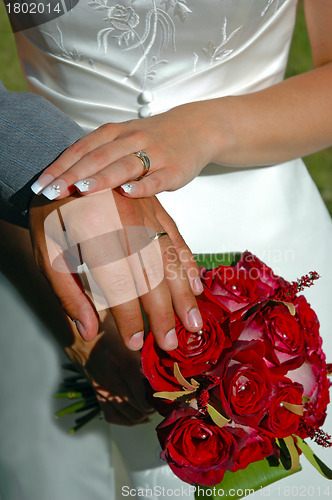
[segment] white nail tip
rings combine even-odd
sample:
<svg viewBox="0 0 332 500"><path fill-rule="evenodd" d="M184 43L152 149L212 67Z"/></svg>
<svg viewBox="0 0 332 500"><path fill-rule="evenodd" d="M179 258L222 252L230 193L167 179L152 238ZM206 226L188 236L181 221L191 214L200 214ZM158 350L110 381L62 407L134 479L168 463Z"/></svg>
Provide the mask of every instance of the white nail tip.
<svg viewBox="0 0 332 500"><path fill-rule="evenodd" d="M43 195L50 200L53 200L59 196L67 189L67 185L66 182L60 179L55 182L55 183L51 184L45 189L42 192Z"/></svg>
<svg viewBox="0 0 332 500"><path fill-rule="evenodd" d="M131 184L124 184L122 185L121 186L121 187L125 193L129 194L133 191L133 187L135 187Z"/></svg>
<svg viewBox="0 0 332 500"><path fill-rule="evenodd" d="M36 181L31 185L31 189L36 195L40 194L43 189L54 180L54 177L52 175L48 174L44 174Z"/></svg>
<svg viewBox="0 0 332 500"><path fill-rule="evenodd" d="M78 181L78 182L74 184L80 192L87 192L93 189L97 186L97 183L95 179L83 179L85 180Z"/></svg>

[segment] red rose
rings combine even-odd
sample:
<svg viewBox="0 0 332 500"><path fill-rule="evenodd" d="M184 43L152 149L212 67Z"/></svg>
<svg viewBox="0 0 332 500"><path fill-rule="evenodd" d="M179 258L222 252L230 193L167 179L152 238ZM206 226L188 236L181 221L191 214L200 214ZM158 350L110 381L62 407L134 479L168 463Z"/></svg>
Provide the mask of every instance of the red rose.
<svg viewBox="0 0 332 500"><path fill-rule="evenodd" d="M273 295L277 289L289 286L289 282L278 276L274 274L273 270L269 267L257 257L248 251L247 251L242 254L241 259L238 265L240 265L249 272L252 278L258 280L268 288L268 296Z"/></svg>
<svg viewBox="0 0 332 500"><path fill-rule="evenodd" d="M330 401L329 387L331 386L331 382L328 380L325 359L325 355L319 358L317 354L315 352L309 356L309 362L313 365L313 370L316 376L317 386L309 401L305 403L305 410L306 408L305 417L312 424L319 427L322 426L325 420L327 407Z"/></svg>
<svg viewBox="0 0 332 500"><path fill-rule="evenodd" d="M300 295L302 296L297 297L294 303L298 320L301 330L301 336L303 337L306 347L310 352L315 351L317 352L321 350L322 339L319 335L319 322L317 317L314 311L312 310L304 296Z"/></svg>
<svg viewBox="0 0 332 500"><path fill-rule="evenodd" d="M302 405L302 400L303 388L300 384L291 382L288 378L284 378L279 381L276 393L273 399L271 400L268 411L268 416L261 424L263 428L272 433L272 436L279 438L283 438L297 432L300 420L300 416L287 409L283 403L288 402L297 405Z"/></svg>
<svg viewBox="0 0 332 500"><path fill-rule="evenodd" d="M215 395L220 398L222 406L228 418L231 418L236 423L248 426L253 426L258 425L267 412L268 407L273 394L273 389L271 381L271 374L264 360L265 350L262 342L257 341L253 342L242 342L224 357L223 361L217 368L214 373L221 377L220 387L213 390Z"/></svg>
<svg viewBox="0 0 332 500"><path fill-rule="evenodd" d="M272 455L278 455L278 450L275 443L274 439L269 437L263 433L258 434L257 431L253 431L246 442L246 443L241 449L237 456L235 457L235 461L233 471L246 468L249 464L263 459Z"/></svg>
<svg viewBox="0 0 332 500"><path fill-rule="evenodd" d="M305 346L300 326L296 317L291 315L287 307L281 303L270 303L266 304L245 321L237 321L230 331L230 335L233 340L248 341L260 340L264 343L265 351L265 357L270 367L278 368L279 375L286 375L288 370L293 370L297 368L304 362L305 356Z"/></svg>
<svg viewBox="0 0 332 500"><path fill-rule="evenodd" d="M296 317L292 316L287 306L280 303L266 307L263 313L263 318L266 325L266 333L270 339L276 355L280 364L296 356L300 356L304 357L305 353L305 345L303 335L298 321Z"/></svg>
<svg viewBox="0 0 332 500"><path fill-rule="evenodd" d="M243 313L249 308L260 302L264 301L273 295L277 289L287 284L282 278L275 276L270 268L249 252L245 252L241 257L240 261L234 266L221 266L212 270L201 270L201 276L204 287L204 294L208 300L221 304L224 309L229 313L233 313L237 311Z"/></svg>
<svg viewBox="0 0 332 500"><path fill-rule="evenodd" d="M223 310L215 304L202 302L200 299L196 299L202 316L203 322L203 328L201 333L196 333L188 332L183 326L180 321L176 318L176 329L178 340L178 347L171 351L164 351L157 346L151 332L149 334L143 346L141 359L143 372L148 379L154 390L161 391L166 391L179 390L179 384L174 375L174 363L177 362L182 374L185 378L189 378L212 369L218 360L225 347L229 347L231 343L225 333L222 323L225 318Z"/></svg>
<svg viewBox="0 0 332 500"><path fill-rule="evenodd" d="M219 266L218 268L203 272L202 276L202 280L204 287L204 294L210 301L212 300L221 305L227 312L232 313L255 303L260 299L261 300L266 298L261 289L257 280L252 279L247 271L236 266L232 267L224 266Z"/></svg>
<svg viewBox="0 0 332 500"><path fill-rule="evenodd" d="M237 451L237 439L228 427L220 428L208 418L204 417L198 412L192 409L180 409L175 411L160 424L157 428L158 437L163 450L160 456L167 461L174 473L184 481L190 484L211 485L217 484L222 480L225 470L230 469L232 465L232 461Z"/></svg>
<svg viewBox="0 0 332 500"><path fill-rule="evenodd" d="M305 421L311 425L320 427L324 423L326 416L326 412L327 406L330 400L329 391L330 383L327 376L326 364L324 353L320 356L316 353L311 353L301 367L296 370L288 372L287 377L299 383L303 386L303 395L311 400L304 402L304 413L303 417Z"/></svg>

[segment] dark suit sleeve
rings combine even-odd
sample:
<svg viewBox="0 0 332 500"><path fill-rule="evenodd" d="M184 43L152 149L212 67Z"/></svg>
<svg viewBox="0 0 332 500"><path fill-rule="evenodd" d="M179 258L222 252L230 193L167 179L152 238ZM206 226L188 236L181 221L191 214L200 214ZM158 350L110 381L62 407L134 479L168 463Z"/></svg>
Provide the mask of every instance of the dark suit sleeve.
<svg viewBox="0 0 332 500"><path fill-rule="evenodd" d="M50 164L69 146L78 140L83 134L82 129L67 116L42 97L31 93L16 93L7 91L0 81L0 218L7 221L28 228L28 209L32 194L30 187L42 171Z"/></svg>

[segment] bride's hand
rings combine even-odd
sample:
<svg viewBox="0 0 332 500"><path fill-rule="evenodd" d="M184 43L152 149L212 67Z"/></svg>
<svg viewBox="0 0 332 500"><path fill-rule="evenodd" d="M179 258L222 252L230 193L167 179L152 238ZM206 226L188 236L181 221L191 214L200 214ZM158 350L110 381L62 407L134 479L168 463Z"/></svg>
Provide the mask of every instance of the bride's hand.
<svg viewBox="0 0 332 500"><path fill-rule="evenodd" d="M133 120L117 124L113 123L106 124L86 136L67 149L40 177L33 186L33 190L38 194L42 193L50 199L61 199L72 193L77 188L81 195L123 185L123 193L135 198L148 197L163 191L175 190L185 185L198 175L204 166L213 159L215 143L213 136L214 126L210 111L211 103L196 102L180 106L162 114L140 120ZM140 181L134 181L143 174L143 162L132 153L144 151L150 160L150 170Z"/></svg>

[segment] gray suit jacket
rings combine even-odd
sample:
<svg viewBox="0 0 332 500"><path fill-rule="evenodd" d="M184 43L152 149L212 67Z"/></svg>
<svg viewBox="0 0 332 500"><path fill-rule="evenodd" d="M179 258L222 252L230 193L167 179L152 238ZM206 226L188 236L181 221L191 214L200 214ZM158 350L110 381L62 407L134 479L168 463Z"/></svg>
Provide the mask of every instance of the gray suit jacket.
<svg viewBox="0 0 332 500"><path fill-rule="evenodd" d="M16 93L7 91L0 80L0 218L7 221L24 227L28 227L28 209L32 194L30 186L42 171L51 163L70 145L78 140L83 134L82 129L66 115L43 98L37 95L29 93Z"/></svg>

